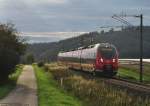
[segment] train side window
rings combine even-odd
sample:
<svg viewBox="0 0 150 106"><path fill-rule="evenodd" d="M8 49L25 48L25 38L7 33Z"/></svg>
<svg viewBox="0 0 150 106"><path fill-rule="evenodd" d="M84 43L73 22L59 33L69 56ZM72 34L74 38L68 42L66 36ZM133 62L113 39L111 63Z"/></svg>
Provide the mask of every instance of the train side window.
<svg viewBox="0 0 150 106"><path fill-rule="evenodd" d="M85 46L81 49L87 49L88 47L89 46Z"/></svg>

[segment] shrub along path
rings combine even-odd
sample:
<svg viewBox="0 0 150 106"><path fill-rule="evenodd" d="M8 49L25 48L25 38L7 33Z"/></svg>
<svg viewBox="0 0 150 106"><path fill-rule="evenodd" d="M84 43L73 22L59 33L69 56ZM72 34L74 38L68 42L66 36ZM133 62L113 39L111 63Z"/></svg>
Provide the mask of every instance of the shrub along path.
<svg viewBox="0 0 150 106"><path fill-rule="evenodd" d="M18 79L16 88L5 98L2 100L0 100L0 105L5 104L16 106L38 106L37 97L37 91L36 78L34 74L34 70L33 70L32 66L25 66L23 69L23 71Z"/></svg>

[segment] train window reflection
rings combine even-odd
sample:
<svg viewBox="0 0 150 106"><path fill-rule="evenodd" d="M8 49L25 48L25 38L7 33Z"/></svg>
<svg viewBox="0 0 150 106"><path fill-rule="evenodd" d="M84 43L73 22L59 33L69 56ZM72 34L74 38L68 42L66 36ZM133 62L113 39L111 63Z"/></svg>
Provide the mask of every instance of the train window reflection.
<svg viewBox="0 0 150 106"><path fill-rule="evenodd" d="M110 59L114 58L114 57L116 53L115 48L101 48L100 51L101 56L106 59Z"/></svg>

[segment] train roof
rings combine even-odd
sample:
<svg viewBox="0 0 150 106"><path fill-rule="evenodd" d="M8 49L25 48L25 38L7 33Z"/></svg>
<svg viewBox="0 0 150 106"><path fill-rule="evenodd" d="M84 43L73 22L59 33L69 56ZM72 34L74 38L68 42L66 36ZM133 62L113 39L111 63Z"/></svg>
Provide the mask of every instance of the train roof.
<svg viewBox="0 0 150 106"><path fill-rule="evenodd" d="M114 45L109 43L97 43L99 44L95 44L98 45L100 47L114 47Z"/></svg>
<svg viewBox="0 0 150 106"><path fill-rule="evenodd" d="M73 50L65 51L61 51L60 53L68 52L73 51L85 49L89 48L93 48L104 47L113 47L115 46L109 43L96 43L98 44L93 44L88 46L84 46L77 48Z"/></svg>

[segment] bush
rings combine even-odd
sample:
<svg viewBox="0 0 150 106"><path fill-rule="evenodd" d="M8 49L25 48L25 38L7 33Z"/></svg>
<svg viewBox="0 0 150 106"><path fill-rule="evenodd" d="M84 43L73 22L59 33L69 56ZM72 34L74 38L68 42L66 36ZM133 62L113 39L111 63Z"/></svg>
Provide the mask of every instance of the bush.
<svg viewBox="0 0 150 106"><path fill-rule="evenodd" d="M38 66L41 67L45 66L44 65L44 62L40 61L42 62L38 62Z"/></svg>
<svg viewBox="0 0 150 106"><path fill-rule="evenodd" d="M1 24L0 27L0 83L3 83L8 80L9 73L10 74L14 72L15 65L16 66L19 62L20 58L20 54L21 56L25 50L25 45L22 40L21 41L17 35L17 32L15 28L14 29L14 25L10 24Z"/></svg>
<svg viewBox="0 0 150 106"><path fill-rule="evenodd" d="M71 75L71 74L67 67L63 66L58 65L60 66L58 66L55 62L55 64L51 64L49 65L47 64L44 66L47 71L51 72L56 80L60 80L61 78L65 78Z"/></svg>

